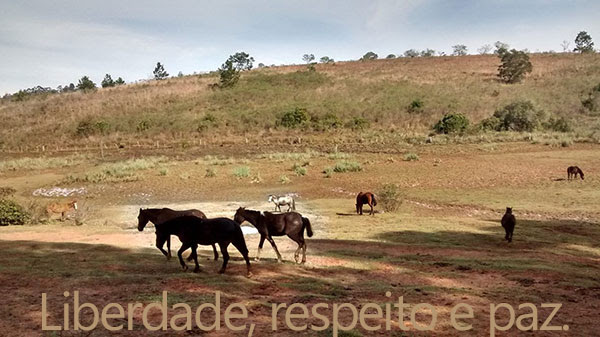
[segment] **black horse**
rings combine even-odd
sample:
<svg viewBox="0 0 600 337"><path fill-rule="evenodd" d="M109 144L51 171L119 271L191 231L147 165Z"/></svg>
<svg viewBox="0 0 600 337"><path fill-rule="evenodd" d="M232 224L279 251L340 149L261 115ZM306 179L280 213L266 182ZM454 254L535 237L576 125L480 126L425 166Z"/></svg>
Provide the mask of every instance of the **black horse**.
<svg viewBox="0 0 600 337"><path fill-rule="evenodd" d="M224 273L229 259L227 248L231 242L243 256L246 262L247 268L247 276L251 277L250 265L246 243L241 229L239 224L230 219L226 218L202 219L195 216L183 216L166 221L166 222L156 225L158 231L171 235L176 235L182 243L182 245L177 254L181 265L185 272L188 268L182 257L182 253L188 248L192 249L192 257L195 263L195 267L194 272L200 272L196 249L198 244L203 245L214 245L216 242L220 247L223 258L223 263L219 273Z"/></svg>
<svg viewBox="0 0 600 337"><path fill-rule="evenodd" d="M514 229L516 224L516 220L514 215L512 213L512 209L511 207L507 207L504 215L501 220L501 224L502 226L505 230L505 238L509 243L513 241L512 240Z"/></svg>
<svg viewBox="0 0 600 337"><path fill-rule="evenodd" d="M568 180L575 179L577 179L577 175L579 175L582 181L583 179L584 181L584 174L582 170L577 166L569 166L567 170L568 178Z"/></svg>
<svg viewBox="0 0 600 337"><path fill-rule="evenodd" d="M202 212L196 209L178 211L167 208L144 209L140 208L138 218L138 230L142 232L148 222L152 222L155 226L163 223L169 220L182 216L195 216L202 219L206 219L206 215ZM157 226L156 235L156 246L169 260L171 257L170 235L166 234L160 232ZM213 245L214 260L217 260L219 255L214 244ZM165 241L167 244L167 252L163 248ZM191 256L187 259L191 262Z"/></svg>
<svg viewBox="0 0 600 337"><path fill-rule="evenodd" d="M260 253L266 238L269 241L277 254L278 262L282 262L282 258L272 237L273 236L281 236L286 235L298 244L298 249L295 251L294 258L297 264L299 261L299 253L301 249L303 254L301 263L306 263L306 245L304 237L304 229L306 228L308 237L312 237L313 233L310 222L308 219L295 212L288 212L281 214L275 214L268 212L262 212L250 210L241 207L235 212L234 221L241 225L245 221L249 222L257 229L261 236L256 257L257 262L260 258Z"/></svg>

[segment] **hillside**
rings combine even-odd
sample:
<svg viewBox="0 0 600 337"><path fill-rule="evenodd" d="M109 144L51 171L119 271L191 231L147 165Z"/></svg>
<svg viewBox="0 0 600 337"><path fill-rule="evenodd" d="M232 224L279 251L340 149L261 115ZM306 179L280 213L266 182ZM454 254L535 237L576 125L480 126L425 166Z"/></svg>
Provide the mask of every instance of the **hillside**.
<svg viewBox="0 0 600 337"><path fill-rule="evenodd" d="M446 112L459 112L465 114L473 124L493 114L496 109L518 100L531 100L539 108L552 115L565 116L574 123L573 137L600 138L600 124L598 118L583 114L581 100L591 88L600 83L600 55L558 54L532 54L533 71L522 84L508 85L497 81L498 58L493 55L456 57L408 58L362 62L340 62L329 65L318 64L312 73L304 66L291 66L257 69L243 74L239 84L231 90L210 89L209 84L218 82L217 75L188 76L160 81L152 81L85 93L79 92L32 97L21 102L2 100L0 110L3 126L0 130L0 146L5 151L40 148L62 149L72 147L96 146L100 143L114 145L146 144L203 143L216 144L224 142L252 142L267 139L293 139L301 136L314 142L329 141L333 136L340 140L356 138L356 131L368 141L388 135L393 139L426 135L437 120ZM312 121L300 129L288 130L278 125L282 114L295 108L305 108ZM423 101L423 108L412 113L408 111L409 104L416 99Z"/></svg>

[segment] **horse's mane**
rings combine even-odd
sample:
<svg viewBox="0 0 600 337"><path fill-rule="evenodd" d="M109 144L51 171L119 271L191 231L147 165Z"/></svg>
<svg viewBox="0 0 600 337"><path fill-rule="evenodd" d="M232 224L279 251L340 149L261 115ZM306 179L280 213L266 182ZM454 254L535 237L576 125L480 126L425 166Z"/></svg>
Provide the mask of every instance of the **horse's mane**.
<svg viewBox="0 0 600 337"><path fill-rule="evenodd" d="M244 211L250 213L254 215L262 213L260 211L245 209L244 210Z"/></svg>

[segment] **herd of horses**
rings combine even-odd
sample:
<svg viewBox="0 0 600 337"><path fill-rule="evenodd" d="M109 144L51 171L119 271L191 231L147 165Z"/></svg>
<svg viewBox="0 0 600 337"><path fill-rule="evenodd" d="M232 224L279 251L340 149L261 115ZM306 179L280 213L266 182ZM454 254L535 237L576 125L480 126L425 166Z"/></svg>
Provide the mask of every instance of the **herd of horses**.
<svg viewBox="0 0 600 337"><path fill-rule="evenodd" d="M156 246L167 258L171 258L170 239L171 234L177 236L182 244L177 253L180 264L185 272L188 268L181 254L188 249L192 249L188 260L193 260L195 264L194 272L200 271L197 255L197 245L212 245L215 261L219 256L215 245L219 245L224 262L219 272L224 274L229 258L228 247L231 243L242 255L246 263L248 278L252 275L247 245L240 225L246 221L253 225L257 230L260 236L256 261L260 260L260 254L265 240L269 241L277 255L278 262L282 262L282 257L272 237L286 235L299 245L293 257L297 263L306 263L306 242L304 236L305 230L308 237L313 237L313 231L309 219L294 211L282 213L262 212L241 207L234 213L233 220L225 217L208 219L204 213L195 209L178 211L167 208L140 209L138 216L138 230L142 232L149 221L155 225ZM163 249L167 242L167 251ZM291 203L295 209L295 202ZM302 251L302 258L298 257ZM282 202L287 201L283 197Z"/></svg>
<svg viewBox="0 0 600 337"><path fill-rule="evenodd" d="M181 254L188 249L193 250L187 260L196 262L194 272L199 272L200 268L197 257L197 245L211 245L213 249L214 259L218 260L219 254L215 245L219 245L223 258L223 262L220 272L224 274L229 258L227 248L231 243L242 254L247 266L247 275L251 275L247 246L241 228L241 224L247 221L255 227L260 235L260 239L255 260L259 260L264 241L268 241L276 252L278 262L283 261L272 236L287 236L298 244L294 257L296 263L306 263L306 242L304 236L305 230L309 238L313 236L313 231L309 219L296 212L295 201L293 195L268 195L268 202L274 203L276 213L266 211L262 212L241 207L237 209L232 219L222 217L209 219L199 210L194 209L178 211L167 208L160 208L140 209L138 217L138 230L142 232L148 222L152 222L156 230L156 246L169 260L171 256L171 235L176 235L183 244L177 253L181 265L184 270L188 269ZM376 196L371 192L360 192L356 197L356 214L363 215L363 205L368 205L370 209L369 215L374 215L374 208L377 204ZM501 224L505 231L505 240L511 243L516 224L516 220L511 207L507 207L504 215L501 220ZM49 216L60 213L62 221L69 210L77 210L77 201L74 200L68 203L48 205L46 210ZM568 166L567 171L567 180L584 179L584 172L578 166ZM287 212L281 213L281 205L288 206ZM166 242L167 250L163 249ZM302 258L298 257L302 252Z"/></svg>

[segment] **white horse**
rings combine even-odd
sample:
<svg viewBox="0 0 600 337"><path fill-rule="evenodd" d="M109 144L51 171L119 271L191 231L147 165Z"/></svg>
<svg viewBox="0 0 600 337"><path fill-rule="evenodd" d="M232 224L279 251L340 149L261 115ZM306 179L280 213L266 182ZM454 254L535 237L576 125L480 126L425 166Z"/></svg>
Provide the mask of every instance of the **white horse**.
<svg viewBox="0 0 600 337"><path fill-rule="evenodd" d="M286 205L288 206L287 213L291 210L295 210L295 202L294 197L288 194L288 195L283 196L273 195L269 195L268 198L268 202L273 202L275 205L275 210L281 212L281 207L282 205Z"/></svg>

